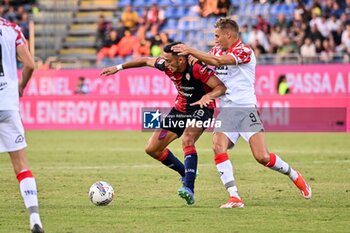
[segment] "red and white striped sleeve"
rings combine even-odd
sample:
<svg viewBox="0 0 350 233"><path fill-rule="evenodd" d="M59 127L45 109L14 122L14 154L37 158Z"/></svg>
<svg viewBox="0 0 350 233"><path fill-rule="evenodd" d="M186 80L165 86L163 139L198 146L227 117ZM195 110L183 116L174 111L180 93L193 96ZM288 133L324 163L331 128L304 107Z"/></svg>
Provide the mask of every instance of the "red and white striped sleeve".
<svg viewBox="0 0 350 233"><path fill-rule="evenodd" d="M22 32L20 27L17 25L15 25L14 29L17 34L16 43L16 47L23 45L27 44L26 43L26 40Z"/></svg>
<svg viewBox="0 0 350 233"><path fill-rule="evenodd" d="M229 54L233 56L237 63L237 65L244 64L245 64L249 63L251 59L252 49L250 47L246 46L241 46L243 47L234 48Z"/></svg>

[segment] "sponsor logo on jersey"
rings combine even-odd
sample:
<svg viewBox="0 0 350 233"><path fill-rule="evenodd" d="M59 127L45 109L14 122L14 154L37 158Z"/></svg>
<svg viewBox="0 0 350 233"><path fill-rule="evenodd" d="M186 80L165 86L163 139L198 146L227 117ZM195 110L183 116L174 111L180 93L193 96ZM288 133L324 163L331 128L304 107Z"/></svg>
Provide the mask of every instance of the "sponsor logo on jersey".
<svg viewBox="0 0 350 233"><path fill-rule="evenodd" d="M181 86L180 88L184 90L193 90L196 88L194 87Z"/></svg>
<svg viewBox="0 0 350 233"><path fill-rule="evenodd" d="M7 87L7 82L0 82L0 91L4 89L5 89L6 85ZM0 76L3 75L0 71Z"/></svg>
<svg viewBox="0 0 350 233"><path fill-rule="evenodd" d="M223 66L215 67L215 70L228 70L228 66L226 65Z"/></svg>
<svg viewBox="0 0 350 233"><path fill-rule="evenodd" d="M182 91L178 90L178 92L182 95L186 97L192 97L193 94L186 93Z"/></svg>
<svg viewBox="0 0 350 233"><path fill-rule="evenodd" d="M230 73L226 72L217 71L216 74L219 75L225 75L225 76L229 74Z"/></svg>
<svg viewBox="0 0 350 233"><path fill-rule="evenodd" d="M218 67L215 67L216 74L219 75L228 75L228 66L222 66Z"/></svg>

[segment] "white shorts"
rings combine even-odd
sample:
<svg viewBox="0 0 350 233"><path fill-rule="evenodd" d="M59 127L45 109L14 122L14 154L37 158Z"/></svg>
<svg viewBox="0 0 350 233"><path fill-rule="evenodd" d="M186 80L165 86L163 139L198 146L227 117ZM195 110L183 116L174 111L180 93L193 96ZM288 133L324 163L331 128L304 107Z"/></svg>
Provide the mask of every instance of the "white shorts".
<svg viewBox="0 0 350 233"><path fill-rule="evenodd" d="M0 110L0 153L5 152L11 152L20 150L26 147L27 145L25 139L24 130L19 111L14 111Z"/></svg>
<svg viewBox="0 0 350 233"><path fill-rule="evenodd" d="M215 128L214 132L221 132L225 134L230 140L235 145L240 136L246 141L249 142L249 139L255 134L264 130L263 124L259 116L256 106L253 105L249 106L239 106L235 105L231 102L226 102L221 105L220 112L217 117L216 121L221 121L221 127Z"/></svg>

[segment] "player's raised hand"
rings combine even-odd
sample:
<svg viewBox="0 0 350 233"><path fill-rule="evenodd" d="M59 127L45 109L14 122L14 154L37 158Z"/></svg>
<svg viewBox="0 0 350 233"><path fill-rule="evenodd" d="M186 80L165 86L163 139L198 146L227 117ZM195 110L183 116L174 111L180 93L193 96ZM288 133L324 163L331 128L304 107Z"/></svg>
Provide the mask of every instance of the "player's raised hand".
<svg viewBox="0 0 350 233"><path fill-rule="evenodd" d="M191 55L188 56L188 61L190 65L194 65L198 60L198 59Z"/></svg>
<svg viewBox="0 0 350 233"><path fill-rule="evenodd" d="M173 51L178 53L178 55L186 55L190 54L190 48L184 44L176 44L178 45L174 45L171 49Z"/></svg>
<svg viewBox="0 0 350 233"><path fill-rule="evenodd" d="M211 97L207 95L203 95L201 99L189 105L192 106L199 105L200 107L201 108L206 107L214 100L210 98Z"/></svg>
<svg viewBox="0 0 350 233"><path fill-rule="evenodd" d="M118 70L116 66L109 66L111 67L104 68L100 74L100 76L108 76L114 74L118 72Z"/></svg>

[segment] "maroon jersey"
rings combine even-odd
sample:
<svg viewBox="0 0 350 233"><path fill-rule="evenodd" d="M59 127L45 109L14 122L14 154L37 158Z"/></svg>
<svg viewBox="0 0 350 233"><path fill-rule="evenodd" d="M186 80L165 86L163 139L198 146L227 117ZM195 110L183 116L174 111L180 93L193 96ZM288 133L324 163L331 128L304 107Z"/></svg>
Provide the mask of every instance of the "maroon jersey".
<svg viewBox="0 0 350 233"><path fill-rule="evenodd" d="M199 105L193 106L189 105L201 99L204 95L213 90L206 84L211 76L215 75L215 72L202 63L198 62L193 65L188 64L185 71L181 73L174 73L165 66L165 61L163 57L158 57L155 63L155 67L160 70L164 72L172 81L176 87L178 94L175 103L175 109L181 112L186 112L194 109L199 108ZM211 109L215 109L215 100L209 104L207 108Z"/></svg>

